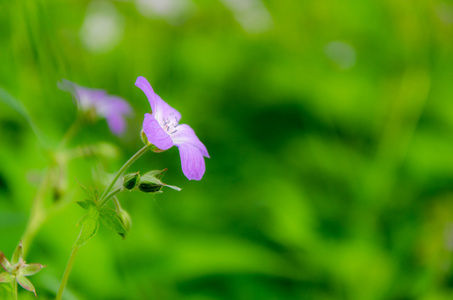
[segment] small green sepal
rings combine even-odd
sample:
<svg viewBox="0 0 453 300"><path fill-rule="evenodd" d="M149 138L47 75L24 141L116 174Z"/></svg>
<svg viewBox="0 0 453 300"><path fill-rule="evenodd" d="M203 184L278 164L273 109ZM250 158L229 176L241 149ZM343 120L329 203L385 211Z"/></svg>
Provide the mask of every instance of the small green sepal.
<svg viewBox="0 0 453 300"><path fill-rule="evenodd" d="M126 174L123 178L123 187L129 190L131 190L135 188L140 181L140 177L139 172L135 172L137 173L132 173Z"/></svg>
<svg viewBox="0 0 453 300"><path fill-rule="evenodd" d="M25 264L21 271L21 274L25 276L30 276L35 274L39 272L42 268L47 267L38 263L33 263L31 264Z"/></svg>
<svg viewBox="0 0 453 300"><path fill-rule="evenodd" d="M21 240L15 251L12 258L11 263L13 266L18 264L19 262L23 262L22 255L22 242Z"/></svg>
<svg viewBox="0 0 453 300"><path fill-rule="evenodd" d="M179 187L168 185L162 182L161 179L165 174L167 170L168 169L163 169L165 170L155 170L148 172L142 176L141 175L140 182L137 188L141 191L147 193L156 193L161 192L162 187L165 186L179 191L181 190Z"/></svg>
<svg viewBox="0 0 453 300"><path fill-rule="evenodd" d="M23 275L17 275L16 278L18 283L25 289L34 293L35 295L36 298L37 296L37 295L34 287L32 283Z"/></svg>
<svg viewBox="0 0 453 300"><path fill-rule="evenodd" d="M0 251L0 263L4 270L8 272L10 272L12 271L12 267L9 261L6 257L3 252Z"/></svg>
<svg viewBox="0 0 453 300"><path fill-rule="evenodd" d="M142 128L140 135L141 139L144 144L144 145L148 145L149 143L148 139L143 129Z"/></svg>

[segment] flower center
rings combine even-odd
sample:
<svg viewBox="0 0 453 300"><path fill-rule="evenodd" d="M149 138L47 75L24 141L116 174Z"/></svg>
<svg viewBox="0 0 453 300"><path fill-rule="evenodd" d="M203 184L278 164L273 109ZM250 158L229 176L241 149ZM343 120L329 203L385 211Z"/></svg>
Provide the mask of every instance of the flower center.
<svg viewBox="0 0 453 300"><path fill-rule="evenodd" d="M163 118L163 122L162 127L166 132L168 135L173 134L177 132L178 121L176 117L175 115L174 117L174 113L171 113L167 118Z"/></svg>

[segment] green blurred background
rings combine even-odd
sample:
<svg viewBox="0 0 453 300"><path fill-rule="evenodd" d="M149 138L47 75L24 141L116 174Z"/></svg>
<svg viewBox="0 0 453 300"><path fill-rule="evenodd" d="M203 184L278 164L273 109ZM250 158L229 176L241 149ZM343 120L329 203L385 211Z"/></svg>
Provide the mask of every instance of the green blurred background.
<svg viewBox="0 0 453 300"><path fill-rule="evenodd" d="M177 148L158 154L148 153L133 166L130 171L169 168L164 181L184 188L180 193L169 189L156 196L128 192L118 196L134 222L126 240L102 227L96 237L80 249L64 299L453 299L453 88L453 2L436 0L339 1L263 0L154 0L114 1L0 0L0 135L0 250L10 257L24 232L40 181L50 161L47 149L54 149L78 115L69 94L58 89L56 82L64 78L88 87L104 89L129 101L136 113L128 122L127 133L119 139L111 134L104 120L86 124L69 146L95 148L69 163L60 190L46 190L46 207L57 207L38 231L25 260L49 266L31 278L40 299L53 299L79 229L75 224L84 212L74 203L84 197L76 181L102 189L102 182L142 146L139 134L144 113L150 110L147 99L134 83L137 76L145 76L162 98L182 113L182 122L191 125L210 153L204 178L200 182L188 181L182 173ZM39 142L26 120L6 102L13 97L23 103L44 142ZM19 299L35 299L32 293L21 290ZM6 297L6 290L0 288L0 298Z"/></svg>

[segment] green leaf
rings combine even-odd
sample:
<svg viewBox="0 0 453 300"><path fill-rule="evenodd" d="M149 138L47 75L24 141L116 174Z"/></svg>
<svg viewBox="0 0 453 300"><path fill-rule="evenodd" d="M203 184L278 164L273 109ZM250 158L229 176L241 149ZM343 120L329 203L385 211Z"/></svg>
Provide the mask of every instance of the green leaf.
<svg viewBox="0 0 453 300"><path fill-rule="evenodd" d="M81 207L86 210L88 210L92 207L96 207L96 204L90 199L85 199L81 201L80 201L75 202Z"/></svg>
<svg viewBox="0 0 453 300"><path fill-rule="evenodd" d="M87 188L79 182L78 183L80 187L81 187L85 194L88 198L90 200L96 205L98 197L97 190L93 190L90 186L90 189Z"/></svg>
<svg viewBox="0 0 453 300"><path fill-rule="evenodd" d="M93 193L95 202L97 202L97 201L99 198L99 194L96 188L95 190L94 188Z"/></svg>
<svg viewBox="0 0 453 300"><path fill-rule="evenodd" d="M96 208L97 207L93 207L89 209L88 213L83 216L82 217L78 222L77 225L82 227L80 233L76 242L74 246L79 246L79 247L83 245L87 242L97 233L99 226L99 214Z"/></svg>
<svg viewBox="0 0 453 300"><path fill-rule="evenodd" d="M110 208L106 207L103 207L99 209L100 218L104 225L108 228L116 232L122 236L126 235L127 231L124 226L123 222L121 221L120 217L116 211Z"/></svg>
<svg viewBox="0 0 453 300"><path fill-rule="evenodd" d="M77 180L77 181L79 185L85 193L87 197L92 198L92 196L89 190L82 184Z"/></svg>

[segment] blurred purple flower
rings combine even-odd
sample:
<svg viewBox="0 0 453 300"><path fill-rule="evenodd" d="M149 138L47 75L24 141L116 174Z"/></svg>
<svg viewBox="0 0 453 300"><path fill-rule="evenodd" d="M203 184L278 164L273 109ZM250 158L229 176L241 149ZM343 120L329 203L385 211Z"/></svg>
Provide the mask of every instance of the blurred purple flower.
<svg viewBox="0 0 453 300"><path fill-rule="evenodd" d="M70 81L64 79L57 84L60 89L71 93L75 99L80 110L85 111L94 110L97 116L105 118L112 133L119 135L123 133L126 127L125 117L132 114L131 106L123 99L117 96L108 95L105 90L87 88L76 84Z"/></svg>
<svg viewBox="0 0 453 300"><path fill-rule="evenodd" d="M183 124L178 124L181 118L181 114L176 110L170 106L155 93L147 80L143 77L139 76L136 81L135 85L141 89L147 97L151 106L152 114L146 113L143 124L143 129L149 142L161 150L166 150L175 145L179 148L183 173L190 180L201 180L205 172L205 162L203 157L210 157L204 144L199 140L194 131L189 125Z"/></svg>

